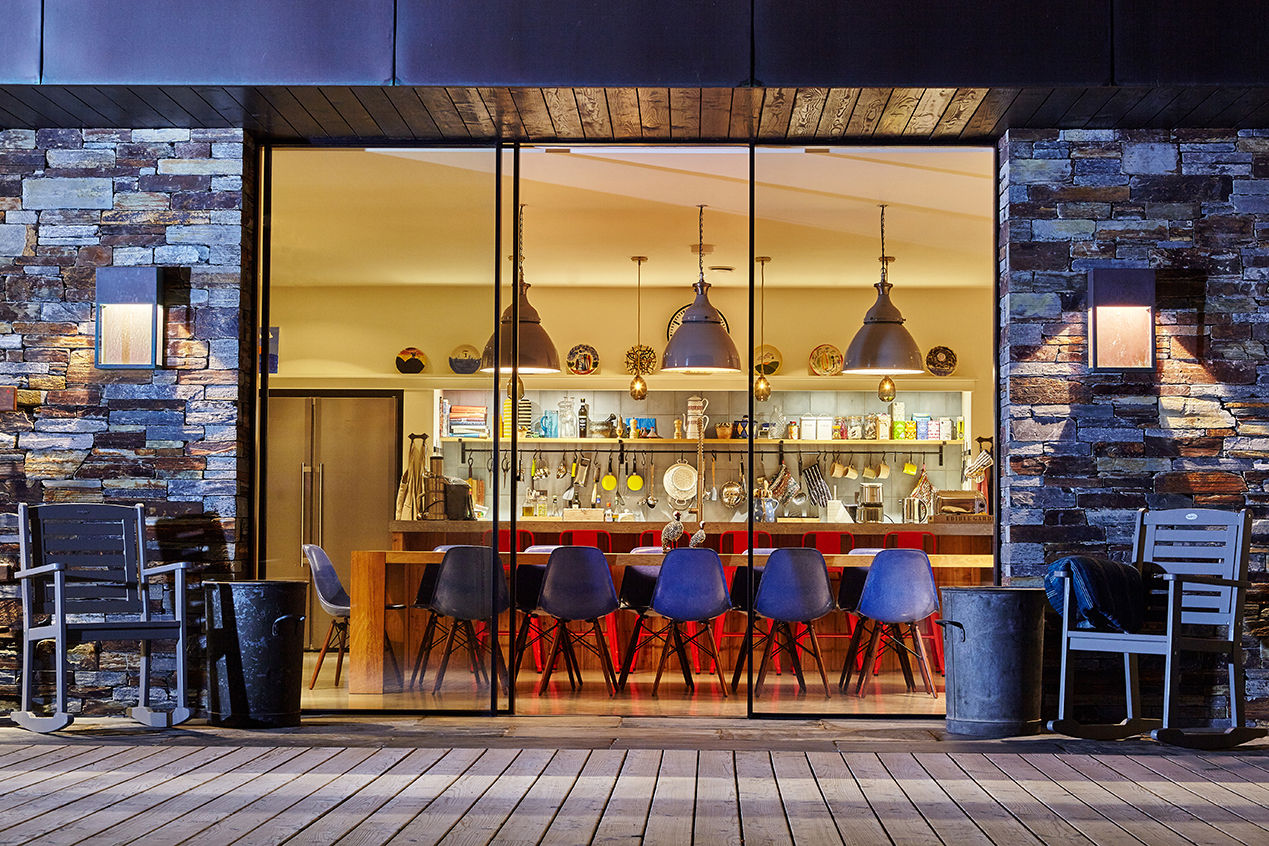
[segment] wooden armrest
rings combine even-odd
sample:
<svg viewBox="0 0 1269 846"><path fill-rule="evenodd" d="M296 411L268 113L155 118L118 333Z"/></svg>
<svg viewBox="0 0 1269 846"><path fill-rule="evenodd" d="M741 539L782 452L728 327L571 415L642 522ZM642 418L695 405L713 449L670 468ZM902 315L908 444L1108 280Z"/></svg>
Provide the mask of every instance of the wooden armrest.
<svg viewBox="0 0 1269 846"><path fill-rule="evenodd" d="M50 573L65 570L65 564L55 562L55 563L24 569L18 569L14 574L16 578L22 579L31 578Z"/></svg>
<svg viewBox="0 0 1269 846"><path fill-rule="evenodd" d="M187 561L179 561L166 564L154 566L143 566L141 571L142 577L146 577L178 571L183 571L188 569L192 564Z"/></svg>
<svg viewBox="0 0 1269 846"><path fill-rule="evenodd" d="M1241 580L1234 580L1211 576L1192 574L1181 574L1165 573L1162 577L1164 581L1171 581L1228 587L1249 588L1249 582Z"/></svg>

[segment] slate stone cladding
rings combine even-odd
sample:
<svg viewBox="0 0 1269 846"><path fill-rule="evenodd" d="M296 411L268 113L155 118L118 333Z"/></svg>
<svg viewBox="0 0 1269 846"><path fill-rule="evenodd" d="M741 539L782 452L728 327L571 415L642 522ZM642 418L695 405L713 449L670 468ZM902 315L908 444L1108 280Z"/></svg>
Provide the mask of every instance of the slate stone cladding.
<svg viewBox="0 0 1269 846"><path fill-rule="evenodd" d="M1136 508L1195 505L1252 510L1252 563L1254 586L1244 636L1251 713L1269 719L1269 581L1265 575L1269 538L1269 197L1269 130L1180 130L1136 131L1089 130L1011 131L1000 141L999 215L1001 444L1004 463L1001 479L1002 558L1007 576L1034 580L1059 553L1088 552L1127 558ZM1085 293L1088 269L1101 266L1151 267L1157 270L1156 371L1144 374L1091 374L1087 367ZM1210 698L1193 700L1194 711L1223 707L1224 689L1216 685Z"/></svg>
<svg viewBox="0 0 1269 846"><path fill-rule="evenodd" d="M240 571L248 554L245 521L249 491L254 305L255 149L241 129L65 129L0 131L0 383L17 387L17 412L0 412L0 565L17 563L16 503L75 501L146 504L152 560L193 560L192 601L200 605L199 575ZM110 264L181 267L183 280L167 286L165 364L158 370L98 370L93 367L94 270ZM74 650L74 709L86 714L121 713L136 692L136 646L124 644L89 645ZM16 697L17 654L11 641L0 640L0 708ZM194 702L202 685L199 655L190 654ZM196 614L195 643L203 628Z"/></svg>

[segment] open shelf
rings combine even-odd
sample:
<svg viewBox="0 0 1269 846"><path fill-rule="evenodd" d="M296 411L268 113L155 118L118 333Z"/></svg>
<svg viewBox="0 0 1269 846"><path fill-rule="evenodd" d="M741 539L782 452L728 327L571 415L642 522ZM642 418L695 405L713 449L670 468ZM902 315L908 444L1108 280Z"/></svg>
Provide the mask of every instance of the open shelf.
<svg viewBox="0 0 1269 846"><path fill-rule="evenodd" d="M753 443L761 445L774 445L782 442L790 448L800 445L816 446L867 447L901 451L911 447L940 447L962 445L963 440L928 440L904 439L900 440L852 439L784 439L756 438ZM523 437L518 439L519 446L538 444L581 444L614 445L622 443L629 448L634 448L642 444L650 445L695 446L697 439L646 438L565 438ZM746 439L726 439L706 438L703 443L712 447L723 445L743 447L748 443ZM491 444L493 439L445 436L440 439L444 443L458 443ZM501 438L501 442L509 444L510 438Z"/></svg>

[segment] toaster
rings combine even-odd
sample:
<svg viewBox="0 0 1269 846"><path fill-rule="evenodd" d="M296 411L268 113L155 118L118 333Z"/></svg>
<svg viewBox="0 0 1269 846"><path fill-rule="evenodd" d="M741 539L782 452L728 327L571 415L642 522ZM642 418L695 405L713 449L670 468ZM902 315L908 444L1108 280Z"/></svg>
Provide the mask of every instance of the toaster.
<svg viewBox="0 0 1269 846"><path fill-rule="evenodd" d="M934 509L934 514L981 514L987 512L987 505L985 497L977 491L953 490L940 490L935 492Z"/></svg>

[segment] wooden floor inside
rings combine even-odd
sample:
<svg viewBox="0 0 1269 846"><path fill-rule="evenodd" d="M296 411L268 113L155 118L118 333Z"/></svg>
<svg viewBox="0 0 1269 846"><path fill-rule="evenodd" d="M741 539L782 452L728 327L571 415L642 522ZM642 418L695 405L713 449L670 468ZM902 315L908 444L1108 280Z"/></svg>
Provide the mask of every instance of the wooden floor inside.
<svg viewBox="0 0 1269 846"><path fill-rule="evenodd" d="M196 727L154 732L127 729L127 720L82 721L55 738L0 727L1 843L45 844L206 843L282 844L691 843L1102 844L1265 844L1269 837L1269 744L1230 754L1172 753L1150 743L944 742L930 720L918 730L882 726L875 743L859 732L813 721L756 725L751 721L659 720L621 728L599 720L432 720L364 726L339 721L279 733L230 732ZM483 728L498 733L474 744L469 731ZM345 742L328 742L342 730Z"/></svg>

